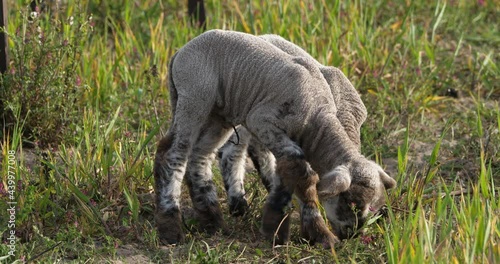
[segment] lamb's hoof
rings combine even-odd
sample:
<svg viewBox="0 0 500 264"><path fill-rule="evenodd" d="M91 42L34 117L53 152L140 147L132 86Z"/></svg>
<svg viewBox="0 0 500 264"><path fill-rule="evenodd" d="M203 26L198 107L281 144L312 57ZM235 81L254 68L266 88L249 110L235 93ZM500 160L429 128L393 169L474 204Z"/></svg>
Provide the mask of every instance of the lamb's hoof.
<svg viewBox="0 0 500 264"><path fill-rule="evenodd" d="M212 206L205 211L198 211L198 216L200 224L201 230L211 235L215 234L218 231L222 230L223 232L227 232L227 229L219 206Z"/></svg>
<svg viewBox="0 0 500 264"><path fill-rule="evenodd" d="M309 241L310 244L320 243L325 249L329 249L334 247L334 245L340 241L328 228L325 223L321 217L314 217L314 218L307 220L302 219L301 230L302 237Z"/></svg>
<svg viewBox="0 0 500 264"><path fill-rule="evenodd" d="M161 244L166 245L172 245L183 244L185 240L185 236L182 230L172 230L168 228L160 228L159 226L158 230L159 234L159 240Z"/></svg>
<svg viewBox="0 0 500 264"><path fill-rule="evenodd" d="M229 205L229 210L231 215L234 216L238 217L244 215L246 212L248 208L248 204L245 198L241 197L237 197L239 198L234 198L230 200Z"/></svg>
<svg viewBox="0 0 500 264"><path fill-rule="evenodd" d="M166 213L158 213L155 215L155 219L159 237L160 243L166 245L181 244L185 241L185 237L182 226L182 220L181 215L178 209L177 210L165 212Z"/></svg>
<svg viewBox="0 0 500 264"><path fill-rule="evenodd" d="M330 232L328 233L330 234L325 234L325 236L320 240L323 247L323 248L328 249L334 248L335 244L341 241L334 235Z"/></svg>
<svg viewBox="0 0 500 264"><path fill-rule="evenodd" d="M273 242L278 245L282 245L289 241L290 234L289 233L289 224L290 224L288 215L285 215L284 213L276 211L269 207L270 206L265 205L262 220L262 225L260 231L265 237Z"/></svg>

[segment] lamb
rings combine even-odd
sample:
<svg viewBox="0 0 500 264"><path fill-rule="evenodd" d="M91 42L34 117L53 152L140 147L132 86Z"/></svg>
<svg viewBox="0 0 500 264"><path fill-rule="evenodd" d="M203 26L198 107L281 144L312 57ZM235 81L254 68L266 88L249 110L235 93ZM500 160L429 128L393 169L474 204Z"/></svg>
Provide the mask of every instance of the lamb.
<svg viewBox="0 0 500 264"><path fill-rule="evenodd" d="M234 133L231 138L219 151L219 163L228 197L230 213L235 216L243 215L248 205L244 195L243 181L245 173L245 162L248 149L248 154L253 162L267 190L270 191L270 185L274 176L275 164L275 159L271 152L263 147L257 140L251 138L251 134L246 131L244 127L238 127L238 132ZM357 91L339 69L322 65L309 55L308 53L298 46L277 35L268 34L259 36L263 39L292 56L306 57L315 62L319 68L329 85L338 109L337 116L348 135L350 140L360 149L360 127L365 120L367 115L366 109ZM233 144L237 142L240 144Z"/></svg>
<svg viewBox="0 0 500 264"><path fill-rule="evenodd" d="M205 230L211 232L225 228L212 177L211 164L214 158L214 151L228 139L234 126L241 125L276 157L276 175L263 214L263 232L271 236L277 231L277 243L283 243L288 238L288 230L279 228L286 207L295 191L304 204L302 209L316 208L312 210L302 210L302 229L310 239L332 246L337 239L322 221L310 221L318 218L315 200L302 200L316 196L316 188L321 200L331 199L337 211L355 203L364 216L371 208L378 207L385 189L395 186L395 182L375 163L366 159L352 143L337 116L337 107L329 85L314 61L304 57L293 57L260 38L244 33L216 30L211 30L200 35L189 42L174 55L169 66L169 87L173 121L166 135L158 144L154 167L156 200L155 218L160 241L167 244L181 243L184 239L179 201L182 181L185 173L193 205ZM337 215L335 226L336 231L354 224L355 220L347 216ZM313 212L312 216L303 212Z"/></svg>
<svg viewBox="0 0 500 264"><path fill-rule="evenodd" d="M230 213L237 216L243 214L248 206L244 194L243 181L245 173L244 167L247 149L249 155L256 167L267 190L269 191L274 177L275 165L274 156L256 140L251 138L251 134L243 127L239 127L237 132L233 134L231 139L219 150L219 163L228 195ZM334 67L323 66L312 58L309 54L299 47L277 35L261 35L260 37L292 56L306 57L316 63L329 85L338 109L337 116L353 144L360 150L360 128L366 117L366 109L357 92L341 71ZM346 238L354 231L352 227L342 228L336 216L350 217L357 221L357 227L361 227L365 217L361 212L354 214L352 207L337 208L336 204L338 200L332 199L322 201L331 225L335 227L337 235L342 238ZM384 197L380 197L380 205L376 207L372 206L372 211L377 211L379 207L385 203ZM314 212L303 212L310 215L319 215L315 208L308 208ZM241 144L234 144L237 140ZM320 221L319 218L312 221ZM307 239L307 232L304 233ZM284 226L284 230L288 227Z"/></svg>

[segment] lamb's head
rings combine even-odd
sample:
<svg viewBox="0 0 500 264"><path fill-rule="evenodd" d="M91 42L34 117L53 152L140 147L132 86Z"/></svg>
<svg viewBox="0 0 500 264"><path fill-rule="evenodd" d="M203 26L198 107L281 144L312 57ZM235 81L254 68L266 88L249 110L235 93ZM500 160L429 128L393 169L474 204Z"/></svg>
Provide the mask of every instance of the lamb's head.
<svg viewBox="0 0 500 264"><path fill-rule="evenodd" d="M357 229L362 227L371 214L377 214L381 208L385 203L385 190L396 187L396 181L389 176L378 164L363 157L361 157L343 165L338 166L332 171L322 176L317 186L318 194L334 232L340 239L344 239L353 235Z"/></svg>

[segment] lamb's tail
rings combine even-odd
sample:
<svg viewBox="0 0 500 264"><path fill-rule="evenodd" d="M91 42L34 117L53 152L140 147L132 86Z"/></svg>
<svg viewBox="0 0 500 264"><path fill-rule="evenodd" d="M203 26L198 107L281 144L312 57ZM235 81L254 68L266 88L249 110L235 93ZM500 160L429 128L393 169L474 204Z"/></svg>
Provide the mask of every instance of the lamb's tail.
<svg viewBox="0 0 500 264"><path fill-rule="evenodd" d="M174 117L175 118L176 109L178 97L177 89L175 87L172 71L173 65L173 63L177 54L176 52L171 58L168 69L168 80L169 94L171 109L172 121Z"/></svg>

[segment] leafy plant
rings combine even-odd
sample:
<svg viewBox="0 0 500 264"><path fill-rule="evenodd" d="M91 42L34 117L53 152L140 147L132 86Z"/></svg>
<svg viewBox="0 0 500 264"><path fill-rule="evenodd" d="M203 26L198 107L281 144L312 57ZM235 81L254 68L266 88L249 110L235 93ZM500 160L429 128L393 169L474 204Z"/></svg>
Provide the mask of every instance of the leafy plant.
<svg viewBox="0 0 500 264"><path fill-rule="evenodd" d="M85 94L84 80L78 74L78 69L81 64L82 49L92 30L92 21L90 16L80 13L63 18L52 16L50 12L31 11L26 6L19 14L19 23L13 31L6 30L9 40L13 44L10 50L11 62L9 71L0 77L0 92L4 102L4 109L0 109L4 115L7 130L11 131L15 123L25 121L23 141L36 141L40 147L44 148L50 145L56 145L63 139L69 137L68 133L79 123L82 109L85 104L80 100Z"/></svg>

